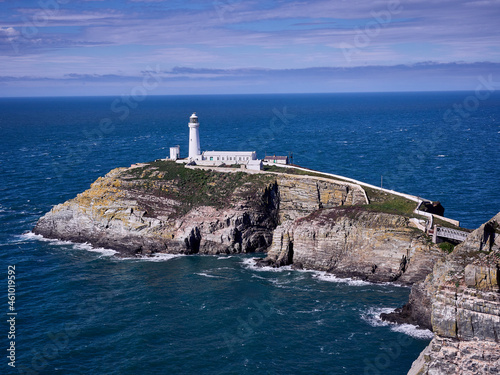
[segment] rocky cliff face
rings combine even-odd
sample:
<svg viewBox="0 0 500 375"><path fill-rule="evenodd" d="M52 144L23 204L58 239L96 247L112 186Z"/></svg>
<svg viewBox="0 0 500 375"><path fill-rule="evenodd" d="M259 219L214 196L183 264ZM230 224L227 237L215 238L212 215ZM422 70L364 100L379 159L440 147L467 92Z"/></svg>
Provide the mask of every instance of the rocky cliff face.
<svg viewBox="0 0 500 375"><path fill-rule="evenodd" d="M263 251L267 249L272 238L272 231L276 225L278 200L276 182L267 175L252 176L242 173L213 174L207 171L190 171L173 163L157 166L153 164L115 169L92 184L90 189L80 194L75 198L56 206L37 222L34 232L46 237L81 242L88 242L94 245L118 250L121 255L164 253L201 253L208 254Z"/></svg>
<svg viewBox="0 0 500 375"><path fill-rule="evenodd" d="M226 173L186 168L182 165L164 161L113 170L92 184L90 189L80 194L75 198L56 206L37 222L34 232L46 237L89 243L98 246L115 249L125 255L163 253L198 253L209 254L265 251L271 245L273 232L278 223L306 215L322 207L367 203L363 189L357 185L332 181L324 179L280 174L250 174L230 169Z"/></svg>
<svg viewBox="0 0 500 375"><path fill-rule="evenodd" d="M262 263L266 264L283 265L292 264L296 267L328 271L340 276L356 277L375 282L397 281L404 284L409 284L422 279L430 272L435 261L443 256L441 251L432 246L422 232L410 226L409 219L398 215L362 210L358 207L347 206L320 210L304 218L282 224L274 232L273 241L267 257Z"/></svg>
<svg viewBox="0 0 500 375"><path fill-rule="evenodd" d="M319 209L337 207L342 206L361 205L369 203L364 190L358 185L345 182L336 182L323 178L302 177L288 174L276 175L279 191L280 199L279 215L280 223L289 222L308 215Z"/></svg>
<svg viewBox="0 0 500 375"><path fill-rule="evenodd" d="M409 303L406 308L407 313L416 320L424 319L426 324L430 324L436 336L413 365L410 374L498 374L500 367L500 293L499 285L500 241L500 231L488 230L486 223L470 234L464 242L456 247L454 251L435 265L432 273L421 283L414 286ZM492 222L500 223L500 213L493 218ZM485 226L487 235L485 239Z"/></svg>

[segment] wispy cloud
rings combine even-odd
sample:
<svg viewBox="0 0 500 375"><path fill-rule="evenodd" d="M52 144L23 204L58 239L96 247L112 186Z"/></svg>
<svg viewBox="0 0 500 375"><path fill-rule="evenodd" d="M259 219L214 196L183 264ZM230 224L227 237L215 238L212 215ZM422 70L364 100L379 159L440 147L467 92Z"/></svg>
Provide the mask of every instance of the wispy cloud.
<svg viewBox="0 0 500 375"><path fill-rule="evenodd" d="M380 66L379 73L383 71L382 67L411 66L414 71L419 62L434 61L440 64L439 74L444 74L458 62L476 63L482 61L500 62L500 31L497 26L500 15L500 0L446 0L438 2L430 0L399 1L395 0L359 0L355 2L322 0L305 1L174 0L166 2L155 0L61 2L56 9L44 9L41 1L27 0L19 4L0 1L0 72L9 77L31 77L42 67L48 77L60 77L65 74L81 74L87 78L112 75L138 76L147 64L160 64L172 76L180 77L177 66L193 69L189 74L201 78L201 70L209 77L206 82L229 77L245 77L249 71L279 75L286 71L301 74L315 67L344 68L346 73L359 66L369 72L368 66ZM341 79L356 79L348 74Z"/></svg>
<svg viewBox="0 0 500 375"><path fill-rule="evenodd" d="M411 91L444 90L451 88L458 90L474 90L478 78L486 72L496 77L500 77L500 63L447 63L423 62L416 64L385 66L371 66L344 68L321 67L298 69L272 69L254 68L218 69L179 67L155 72L164 85L158 89L158 94L170 94L195 92L200 93L197 88L217 88L217 93L231 93L233 88L239 86L242 92L324 92L341 91L345 92L366 91ZM56 76L33 75L27 76L0 76L0 82L6 87L18 84L38 84L49 81L53 87L60 87L70 84L84 84L94 88L100 85L115 84L123 88L139 82L151 72L144 70L136 74L87 74L73 73ZM463 78L457 83L456 77ZM203 89L201 93L210 93ZM407 79L413 77L412 81Z"/></svg>

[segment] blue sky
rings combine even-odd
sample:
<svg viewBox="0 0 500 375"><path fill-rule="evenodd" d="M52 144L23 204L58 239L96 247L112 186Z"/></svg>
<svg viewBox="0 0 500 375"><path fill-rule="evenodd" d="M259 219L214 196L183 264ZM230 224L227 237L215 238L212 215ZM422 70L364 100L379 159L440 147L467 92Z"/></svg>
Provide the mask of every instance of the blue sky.
<svg viewBox="0 0 500 375"><path fill-rule="evenodd" d="M475 90L480 77L490 77L495 82L500 81L500 0L463 1L397 0L328 0L298 1L264 0L174 0L168 1L146 0L112 1L82 0L30 0L16 1L0 0L0 96L118 95L132 92L154 94L193 94L398 91Z"/></svg>

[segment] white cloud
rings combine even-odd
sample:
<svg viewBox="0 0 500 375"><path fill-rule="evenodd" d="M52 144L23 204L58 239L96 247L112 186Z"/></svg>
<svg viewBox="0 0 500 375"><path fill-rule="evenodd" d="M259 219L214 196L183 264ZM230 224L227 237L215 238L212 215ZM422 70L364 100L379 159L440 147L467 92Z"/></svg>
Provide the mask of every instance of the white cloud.
<svg viewBox="0 0 500 375"><path fill-rule="evenodd" d="M499 30L497 24L500 17L500 0L482 1L444 0L439 2L428 0L375 0L359 0L355 2L326 0L306 1L223 0L211 2L190 1L167 3L150 0L138 0L119 3L67 2L51 14L34 35L26 35L23 28L43 10L35 8L19 8L13 12L2 14L3 25L0 29L0 69L5 75L26 76L42 67L49 74L115 74L119 72L130 75L137 74L145 65L159 63L167 69L177 66L196 68L239 68L256 67L280 70L323 66L336 67L351 67L371 65L388 66L398 64L410 64L425 61L451 62L456 61L500 61ZM345 45L350 45L353 53L349 61L345 55ZM18 43L19 52L13 53L12 42ZM214 78L213 72L208 72L206 78Z"/></svg>

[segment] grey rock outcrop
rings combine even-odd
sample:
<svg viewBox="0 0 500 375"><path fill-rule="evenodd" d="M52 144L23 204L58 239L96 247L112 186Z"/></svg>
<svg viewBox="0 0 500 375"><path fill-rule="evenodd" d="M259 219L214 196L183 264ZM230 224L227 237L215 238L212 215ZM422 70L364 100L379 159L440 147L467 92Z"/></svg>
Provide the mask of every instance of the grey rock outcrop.
<svg viewBox="0 0 500 375"><path fill-rule="evenodd" d="M337 182L324 178L299 176L287 174L281 174L276 176L279 188L280 200L280 208L279 213L280 223L292 221L308 215L319 209L364 204L369 203L365 193L361 186L355 184L344 182Z"/></svg>
<svg viewBox="0 0 500 375"><path fill-rule="evenodd" d="M363 210L358 207L347 206L320 210L304 218L278 226L274 232L272 245L263 264L280 266L290 264L296 267L328 271L340 276L359 278L375 282L397 281L403 284L411 284L424 278L431 271L435 261L443 257L443 253L430 244L424 234L411 226L408 218L398 215Z"/></svg>
<svg viewBox="0 0 500 375"><path fill-rule="evenodd" d="M418 293L412 293L409 310L411 315L415 306L425 305L425 309L420 309L417 315L424 313L426 320L430 322L435 335L429 346L414 363L409 373L413 375L418 374L461 374L465 375L480 374L498 374L500 370L500 302L499 275L500 249L500 230L485 241L485 224L469 235L465 241L443 260L436 263L432 273L421 283L413 287ZM490 222L500 223L500 212ZM423 295L424 301L418 298Z"/></svg>

